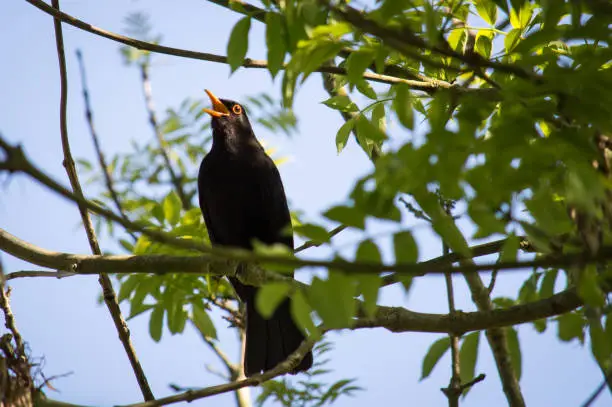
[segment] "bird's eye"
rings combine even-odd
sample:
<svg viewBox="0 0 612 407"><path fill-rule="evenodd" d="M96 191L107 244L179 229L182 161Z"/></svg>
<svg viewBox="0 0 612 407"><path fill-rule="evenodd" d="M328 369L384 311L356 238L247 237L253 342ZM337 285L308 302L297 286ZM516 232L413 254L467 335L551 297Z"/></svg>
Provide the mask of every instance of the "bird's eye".
<svg viewBox="0 0 612 407"><path fill-rule="evenodd" d="M241 106L236 104L232 108L233 113L237 115L243 114L242 113L242 108Z"/></svg>

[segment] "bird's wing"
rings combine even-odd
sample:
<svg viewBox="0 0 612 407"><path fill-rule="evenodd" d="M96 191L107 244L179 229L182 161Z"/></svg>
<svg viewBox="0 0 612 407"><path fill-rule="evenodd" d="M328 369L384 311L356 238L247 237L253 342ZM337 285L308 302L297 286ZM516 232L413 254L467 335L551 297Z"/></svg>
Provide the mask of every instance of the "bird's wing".
<svg viewBox="0 0 612 407"><path fill-rule="evenodd" d="M280 173L270 158L265 155L265 164L257 168L259 173L252 184L254 189L251 195L253 200L249 212L250 229L254 232L253 237L266 244L282 243L293 250L293 236L291 230L291 219L286 197Z"/></svg>

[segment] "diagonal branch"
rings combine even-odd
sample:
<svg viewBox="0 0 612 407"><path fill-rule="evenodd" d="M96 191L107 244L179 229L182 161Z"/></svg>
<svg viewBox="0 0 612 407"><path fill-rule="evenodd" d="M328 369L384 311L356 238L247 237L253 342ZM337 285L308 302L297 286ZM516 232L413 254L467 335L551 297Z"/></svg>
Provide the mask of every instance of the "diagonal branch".
<svg viewBox="0 0 612 407"><path fill-rule="evenodd" d="M132 343L127 325L121 313L115 292L108 274L102 273L99 276L99 282L102 287L104 299L114 322L120 338L128 357L145 400L153 400L154 398L143 370L137 357ZM64 159L63 163L75 195L84 198L70 149L67 127L67 77L61 20L54 19L54 25L58 58L59 62L61 87L60 106L60 128ZM102 254L99 245L87 208L83 205L79 205L79 209L83 223L92 252L97 255ZM53 7L59 11L59 0L52 0Z"/></svg>
<svg viewBox="0 0 612 407"><path fill-rule="evenodd" d="M525 403L518 380L511 362L506 332L500 328L491 328L486 330L486 336L494 357L502 384L509 406L514 407L524 407ZM477 272L470 271L463 273L469 288L472 294L472 299L479 310L489 312L494 309L489 292ZM473 260L465 260L460 263L473 264Z"/></svg>
<svg viewBox="0 0 612 407"><path fill-rule="evenodd" d="M184 186L181 179L176 172L171 161L169 148L160 129L153 100L152 89L149 72L149 63L146 61L140 63L140 69L143 92L145 100L145 104L151 127L159 144L160 152L165 164L166 169L169 173L171 182L181 202L183 209L187 210L191 207L191 203L185 192Z"/></svg>
<svg viewBox="0 0 612 407"><path fill-rule="evenodd" d="M166 405L184 401L189 402L219 394L237 390L241 388L252 386L257 386L266 381L287 373L294 369L307 353L311 350L314 343L312 340L304 340L300 346L284 361L273 368L260 374L254 375L246 379L234 381L226 384L218 385L205 388L198 390L189 390L183 393L142 403L127 405L122 407L154 407Z"/></svg>
<svg viewBox="0 0 612 407"><path fill-rule="evenodd" d="M101 148L100 141L94 126L93 116L86 79L86 72L81 51L77 49L76 54L79 63L82 87L82 91L85 108L85 114L88 125L100 167L102 171L107 189L111 198L115 205L120 215L126 220L129 219L124 211L114 186L114 182L111 175L104 153ZM134 240L138 240L136 236L133 232L129 231L128 232Z"/></svg>

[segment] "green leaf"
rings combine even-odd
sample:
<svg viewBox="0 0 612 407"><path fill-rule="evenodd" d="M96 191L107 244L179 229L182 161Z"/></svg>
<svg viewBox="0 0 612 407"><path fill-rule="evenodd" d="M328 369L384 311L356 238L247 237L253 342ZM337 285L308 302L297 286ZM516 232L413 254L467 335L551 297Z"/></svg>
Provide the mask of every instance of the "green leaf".
<svg viewBox="0 0 612 407"><path fill-rule="evenodd" d="M195 302L192 305L192 311L190 319L194 325L203 336L208 338L217 339L217 334L215 326L210 317L202 305Z"/></svg>
<svg viewBox="0 0 612 407"><path fill-rule="evenodd" d="M304 333L316 341L320 338L321 334L317 327L314 324L311 318L312 309L308 303L303 293L298 290L291 296L291 312L294 320Z"/></svg>
<svg viewBox="0 0 612 407"><path fill-rule="evenodd" d="M262 286L258 291L256 299L256 303L257 309L264 318L269 319L282 301L286 298L290 288L288 284L281 282L271 282L273 283L268 283Z"/></svg>
<svg viewBox="0 0 612 407"><path fill-rule="evenodd" d="M364 310L367 316L371 317L375 315L377 308L378 291L379 291L381 280L379 275L374 273L364 273L357 276L357 283L358 292L363 295L364 303ZM356 253L356 261L366 262L381 263L381 256L377 245L372 240L366 240L361 242Z"/></svg>
<svg viewBox="0 0 612 407"><path fill-rule="evenodd" d="M371 115L372 122L377 128L384 132L386 128L386 116L385 107L384 103L377 103L374 107L372 111L372 117Z"/></svg>
<svg viewBox="0 0 612 407"><path fill-rule="evenodd" d="M184 329L188 316L186 312L183 307L182 301L177 301L174 299L174 303L170 311L169 309L167 314L168 326L169 329L172 334L182 333Z"/></svg>
<svg viewBox="0 0 612 407"><path fill-rule="evenodd" d="M533 302L538 300L537 286L540 275L539 273L533 273L525 280L519 291L519 297L518 295L519 302L524 304Z"/></svg>
<svg viewBox="0 0 612 407"><path fill-rule="evenodd" d="M555 269L546 271L542 280L539 293L539 298L546 299L554 295L554 289L558 273L558 269Z"/></svg>
<svg viewBox="0 0 612 407"><path fill-rule="evenodd" d="M480 17L491 26L495 26L497 18L497 6L489 0L475 0L476 9Z"/></svg>
<svg viewBox="0 0 612 407"><path fill-rule="evenodd" d="M330 98L322 102L322 103L331 108L337 110L345 112L355 112L359 110L357 106L351 100L348 96L344 95L338 95Z"/></svg>
<svg viewBox="0 0 612 407"><path fill-rule="evenodd" d="M532 198L524 202L526 206L534 217L536 226L542 229L548 234L553 236L571 232L573 226L571 221L568 216L566 206L554 200L550 191L546 189L542 189L534 194Z"/></svg>
<svg viewBox="0 0 612 407"><path fill-rule="evenodd" d="M347 59L346 64L346 68L348 80L352 83L355 83L361 79L365 70L369 67L373 60L374 60L375 54L374 50L370 49L361 49L351 53Z"/></svg>
<svg viewBox="0 0 612 407"><path fill-rule="evenodd" d="M447 337L443 337L434 342L429 348L423 360L422 367L422 374L420 380L427 378L431 373L435 366L450 347L450 339Z"/></svg>
<svg viewBox="0 0 612 407"><path fill-rule="evenodd" d="M324 228L318 225L307 223L306 224L302 224L293 228L294 232L301 236L305 237L318 244L322 243L329 242L330 238L329 232Z"/></svg>
<svg viewBox="0 0 612 407"><path fill-rule="evenodd" d="M401 124L408 129L412 130L414 127L414 114L409 86L405 84L400 84L395 86L396 95L393 101L393 108Z"/></svg>
<svg viewBox="0 0 612 407"><path fill-rule="evenodd" d="M393 239L395 258L395 263L416 263L418 256L418 247L412 233L408 231L403 231L394 234ZM411 275L400 274L398 278L402 284L407 293L411 287L413 279Z"/></svg>
<svg viewBox="0 0 612 407"><path fill-rule="evenodd" d="M227 48L227 59L231 69L232 73L243 64L248 48L248 38L251 22L251 18L247 16L238 21L231 32Z"/></svg>
<svg viewBox="0 0 612 407"><path fill-rule="evenodd" d="M578 283L578 294L585 302L585 303L594 307L603 307L605 304L605 295L601 289L598 282L598 274L596 269L596 265L591 264L591 265L586 266L580 275Z"/></svg>
<svg viewBox="0 0 612 407"><path fill-rule="evenodd" d="M459 354L460 363L461 383L467 383L475 377L475 369L478 355L478 351L480 332L476 331L465 336L462 343ZM470 388L467 388L463 394L466 395Z"/></svg>
<svg viewBox="0 0 612 407"><path fill-rule="evenodd" d="M327 280L322 280L317 277L314 278L308 291L308 298L311 305L321 318L327 328L335 329L346 328L351 326L352 319L355 315L356 305L354 298L356 291L354 280L340 272L330 271Z"/></svg>
<svg viewBox="0 0 612 407"><path fill-rule="evenodd" d="M419 193L415 191L414 196L420 206L432 220L432 226L435 231L450 248L454 252L466 257L470 256L470 250L466 240L452 218L441 209L437 196L429 192Z"/></svg>
<svg viewBox="0 0 612 407"><path fill-rule="evenodd" d="M463 45L465 41L466 37L466 30L463 28L453 28L448 36L447 41L452 49L458 52L463 52Z"/></svg>
<svg viewBox="0 0 612 407"><path fill-rule="evenodd" d="M361 115L357 117L357 127L358 137L379 144L387 138L387 136L385 132L365 117L366 116Z"/></svg>
<svg viewBox="0 0 612 407"><path fill-rule="evenodd" d="M507 54L511 53L516 46L517 46L520 41L520 37L521 31L520 29L512 29L512 30L508 32L504 40L504 44L506 52Z"/></svg>
<svg viewBox="0 0 612 407"><path fill-rule="evenodd" d="M285 70L283 75L282 82L283 107L287 109L291 109L293 102L296 83L297 78L295 72L289 70Z"/></svg>
<svg viewBox="0 0 612 407"><path fill-rule="evenodd" d="M500 254L499 260L502 262L507 262L516 261L519 247L520 247L520 239L514 234L510 234L506 239L503 244Z"/></svg>
<svg viewBox="0 0 612 407"><path fill-rule="evenodd" d="M607 368L610 363L609 359L612 354L612 342L609 342L601 325L599 318L593 318L589 324L589 331L591 342L591 349L594 356L600 366Z"/></svg>
<svg viewBox="0 0 612 407"><path fill-rule="evenodd" d="M331 220L333 220L345 225L355 227L361 229L365 229L365 214L357 208L344 206L337 206L331 208L323 214L324 216Z"/></svg>
<svg viewBox="0 0 612 407"><path fill-rule="evenodd" d="M517 379L520 381L522 373L522 357L518 335L518 333L516 329L512 327L508 327L505 331L506 331L507 343L509 352L510 360L516 375Z"/></svg>
<svg viewBox="0 0 612 407"><path fill-rule="evenodd" d="M177 194L173 190L163 199L162 206L165 220L171 225L174 226L178 223L180 219L181 203L180 199Z"/></svg>
<svg viewBox="0 0 612 407"><path fill-rule="evenodd" d="M344 122L340 128L337 133L336 138L336 144L338 155L344 149L348 141L349 136L352 129L354 128L355 122L354 117Z"/></svg>
<svg viewBox="0 0 612 407"><path fill-rule="evenodd" d="M158 305L154 307L152 312L150 316L149 325L149 332L151 337L155 342L159 342L161 338L163 325L164 309L159 303Z"/></svg>
<svg viewBox="0 0 612 407"><path fill-rule="evenodd" d="M485 58L489 59L491 55L492 45L492 39L487 35L481 35L479 33L476 40L475 47L476 52L477 52Z"/></svg>
<svg viewBox="0 0 612 407"><path fill-rule="evenodd" d="M272 12L267 12L265 16L266 24L266 37L268 65L268 69L271 74L272 78L274 78L283 65L286 52L286 45L284 37L284 32L283 19L280 14Z"/></svg>
<svg viewBox="0 0 612 407"><path fill-rule="evenodd" d="M584 342L584 331L585 321L581 315L575 312L571 312L560 316L557 318L558 326L558 336L560 340L565 341L570 341L575 338L579 338L580 342Z"/></svg>
<svg viewBox="0 0 612 407"><path fill-rule="evenodd" d="M121 282L120 288L118 296L118 301L121 302L129 298L134 290L135 290L137 286L142 280L142 276L137 274L133 274L126 279Z"/></svg>

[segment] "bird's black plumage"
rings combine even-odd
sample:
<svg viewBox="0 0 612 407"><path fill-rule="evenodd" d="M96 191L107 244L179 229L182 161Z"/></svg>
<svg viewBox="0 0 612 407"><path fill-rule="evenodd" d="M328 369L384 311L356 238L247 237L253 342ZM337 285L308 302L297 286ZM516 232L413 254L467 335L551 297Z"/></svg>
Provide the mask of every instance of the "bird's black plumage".
<svg viewBox="0 0 612 407"><path fill-rule="evenodd" d="M228 100L218 99L208 91L214 110L205 109L212 117L213 141L212 148L201 163L198 179L199 201L212 244L251 249L253 238L267 244L282 243L293 249L293 237L288 231L292 223L281 178L277 168L256 138L245 112L238 103ZM246 331L244 365L245 374L249 376L274 367L297 349L305 337L292 320L289 299L282 302L270 319L264 319L254 307L258 288L244 285L234 278L229 279L246 309ZM312 354L308 353L293 373L304 371L312 366Z"/></svg>

